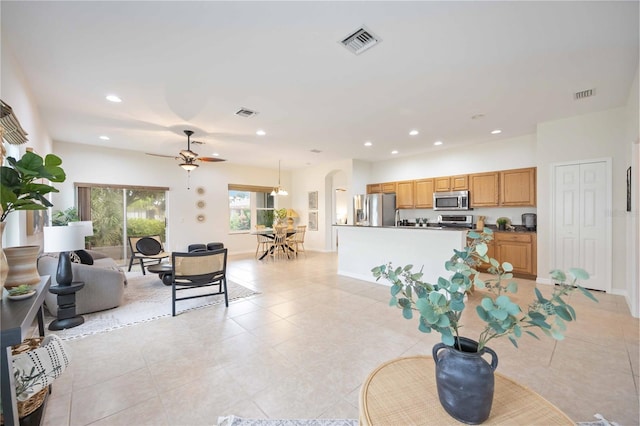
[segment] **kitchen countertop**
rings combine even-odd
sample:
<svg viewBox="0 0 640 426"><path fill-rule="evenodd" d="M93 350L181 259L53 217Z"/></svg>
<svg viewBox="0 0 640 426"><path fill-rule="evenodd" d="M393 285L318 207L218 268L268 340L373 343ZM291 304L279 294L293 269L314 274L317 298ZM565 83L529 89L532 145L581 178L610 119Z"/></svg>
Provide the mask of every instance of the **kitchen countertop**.
<svg viewBox="0 0 640 426"><path fill-rule="evenodd" d="M407 226L388 226L376 227L357 225L334 224L333 226L347 227L362 228L377 228L400 229L404 230L408 229L415 230L422 230L445 231L468 231L475 230L475 228L453 227L443 227L437 226L417 227L413 225ZM498 232L513 233L536 233L536 231L531 231L527 230L524 226L520 225L513 225L514 229L510 230L506 230L502 231L497 229L497 226L493 225L485 225L485 227L491 229L494 233Z"/></svg>

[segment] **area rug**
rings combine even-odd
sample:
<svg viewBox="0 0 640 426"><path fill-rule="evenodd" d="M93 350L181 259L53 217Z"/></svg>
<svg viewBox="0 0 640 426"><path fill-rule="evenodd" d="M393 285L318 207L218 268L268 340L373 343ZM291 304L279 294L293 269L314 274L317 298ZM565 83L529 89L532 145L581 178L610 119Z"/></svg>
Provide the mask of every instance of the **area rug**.
<svg viewBox="0 0 640 426"><path fill-rule="evenodd" d="M218 418L217 426L357 426L359 421L351 419L249 419L231 415Z"/></svg>
<svg viewBox="0 0 640 426"><path fill-rule="evenodd" d="M128 284L125 288L123 303L118 307L104 311L82 315L85 320L84 324L70 329L49 332L54 333L64 340L70 340L105 332L170 316L172 307L171 296L172 289L161 282L157 275L153 274L144 276L128 277ZM224 303L224 295L218 295L179 301L176 305L178 316L188 311ZM229 302L248 297L259 293L228 280L227 286ZM218 287L207 287L202 289L188 290L190 295L196 291L209 292L214 292ZM47 325L55 319L45 311L45 321Z"/></svg>

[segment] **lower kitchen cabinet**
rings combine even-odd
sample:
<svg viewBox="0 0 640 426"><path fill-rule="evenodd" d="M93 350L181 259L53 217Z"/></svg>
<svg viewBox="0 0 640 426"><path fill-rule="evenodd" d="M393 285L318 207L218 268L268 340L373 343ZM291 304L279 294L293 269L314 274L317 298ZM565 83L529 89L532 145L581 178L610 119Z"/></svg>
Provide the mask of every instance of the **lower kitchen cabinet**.
<svg viewBox="0 0 640 426"><path fill-rule="evenodd" d="M504 232L494 231L494 240L489 244L488 251L488 256L497 259L500 263L507 262L512 263L513 269L513 274L519 277L535 279L537 272L537 237L535 233ZM484 264L476 269L486 272L488 268L489 264Z"/></svg>

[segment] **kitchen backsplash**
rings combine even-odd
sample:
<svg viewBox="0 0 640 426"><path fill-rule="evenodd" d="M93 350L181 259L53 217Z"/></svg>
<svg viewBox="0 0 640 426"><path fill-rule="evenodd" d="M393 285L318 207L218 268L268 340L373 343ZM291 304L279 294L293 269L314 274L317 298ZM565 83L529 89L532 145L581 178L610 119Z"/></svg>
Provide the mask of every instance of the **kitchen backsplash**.
<svg viewBox="0 0 640 426"><path fill-rule="evenodd" d="M485 216L485 224L495 224L496 219L500 217L505 217L510 218L513 225L522 225L522 213L537 213L537 209L533 207L500 207L498 208L478 208L468 211L454 211L450 212L444 211L435 211L431 209L400 209L400 220L406 219L410 222L415 222L416 218L427 218L430 223L435 223L439 214L468 214L474 216L474 225L477 221L478 216Z"/></svg>

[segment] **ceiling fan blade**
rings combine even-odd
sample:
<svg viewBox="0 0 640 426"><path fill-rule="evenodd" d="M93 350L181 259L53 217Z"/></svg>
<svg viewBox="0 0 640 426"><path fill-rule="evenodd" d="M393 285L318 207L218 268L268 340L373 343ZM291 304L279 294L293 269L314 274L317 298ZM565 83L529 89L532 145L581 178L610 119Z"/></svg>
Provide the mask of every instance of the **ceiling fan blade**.
<svg viewBox="0 0 640 426"><path fill-rule="evenodd" d="M170 158L174 159L178 157L176 157L171 155L166 155L150 153L144 153L147 155L166 158Z"/></svg>
<svg viewBox="0 0 640 426"><path fill-rule="evenodd" d="M223 162L227 160L221 158L215 157L198 157L197 160L204 162Z"/></svg>

